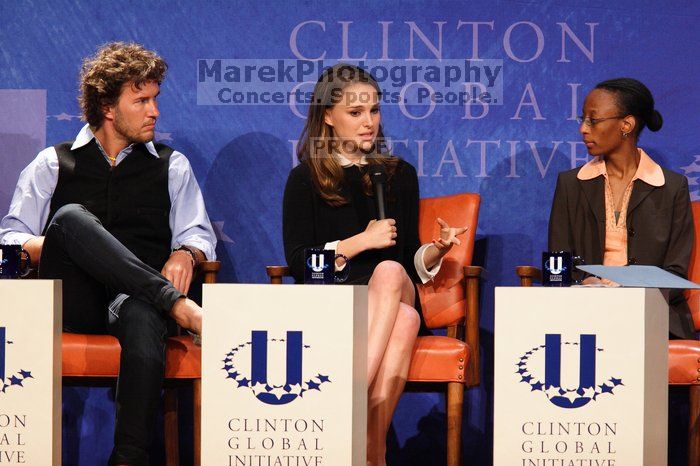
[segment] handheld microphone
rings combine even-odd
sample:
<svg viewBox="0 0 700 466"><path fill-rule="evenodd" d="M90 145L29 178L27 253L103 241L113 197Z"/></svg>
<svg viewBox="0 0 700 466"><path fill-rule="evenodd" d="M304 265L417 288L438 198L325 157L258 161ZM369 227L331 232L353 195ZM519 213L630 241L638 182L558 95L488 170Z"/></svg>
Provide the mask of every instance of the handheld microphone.
<svg viewBox="0 0 700 466"><path fill-rule="evenodd" d="M386 219L386 206L384 192L385 194L385 184L387 177L385 168L383 164L371 165L369 174L374 190L378 219L381 220Z"/></svg>

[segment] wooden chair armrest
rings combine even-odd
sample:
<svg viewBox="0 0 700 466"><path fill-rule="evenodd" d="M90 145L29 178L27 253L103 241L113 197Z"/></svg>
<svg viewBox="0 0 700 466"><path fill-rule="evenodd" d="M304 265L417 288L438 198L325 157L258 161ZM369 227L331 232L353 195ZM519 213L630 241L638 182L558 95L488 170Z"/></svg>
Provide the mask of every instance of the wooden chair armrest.
<svg viewBox="0 0 700 466"><path fill-rule="evenodd" d="M472 387L480 384L480 379L479 310L480 277L485 270L480 266L466 266L464 269L466 297L467 303L466 308L464 341L468 344L471 352L466 374L466 385Z"/></svg>
<svg viewBox="0 0 700 466"><path fill-rule="evenodd" d="M542 272L540 268L532 266L516 266L516 272L520 280L520 285L526 287L532 286L533 283L537 283L541 282L542 278Z"/></svg>
<svg viewBox="0 0 700 466"><path fill-rule="evenodd" d="M290 271L288 266L266 266L266 270L267 274L270 279L270 284L282 284L282 279L287 276L291 276Z"/></svg>
<svg viewBox="0 0 700 466"><path fill-rule="evenodd" d="M221 263L218 261L204 261L199 263L197 267L197 271L204 274L204 283L216 283L217 275L221 267Z"/></svg>

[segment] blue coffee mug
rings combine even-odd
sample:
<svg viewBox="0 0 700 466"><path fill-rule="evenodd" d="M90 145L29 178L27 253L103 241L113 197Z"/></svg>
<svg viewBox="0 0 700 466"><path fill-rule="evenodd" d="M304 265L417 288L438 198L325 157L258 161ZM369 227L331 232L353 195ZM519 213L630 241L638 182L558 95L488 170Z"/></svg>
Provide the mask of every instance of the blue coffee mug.
<svg viewBox="0 0 700 466"><path fill-rule="evenodd" d="M565 287L571 286L572 282L572 256L570 252L564 251L556 252L542 252L542 286Z"/></svg>
<svg viewBox="0 0 700 466"><path fill-rule="evenodd" d="M24 277L28 275L30 270L30 260L28 252L19 245L0 245L0 279L15 279Z"/></svg>
<svg viewBox="0 0 700 466"><path fill-rule="evenodd" d="M341 283L347 280L349 272L349 262L340 274L336 274L335 267L335 260L339 257L344 257L337 254L332 250L328 250L315 248L305 249L305 261L304 284L328 284Z"/></svg>

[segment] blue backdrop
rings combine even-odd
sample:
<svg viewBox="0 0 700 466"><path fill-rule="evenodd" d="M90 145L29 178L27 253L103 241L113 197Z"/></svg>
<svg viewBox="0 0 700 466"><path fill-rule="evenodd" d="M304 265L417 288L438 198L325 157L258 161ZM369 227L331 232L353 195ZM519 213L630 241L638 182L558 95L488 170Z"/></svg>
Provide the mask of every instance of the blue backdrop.
<svg viewBox="0 0 700 466"><path fill-rule="evenodd" d="M587 161L574 118L588 89L601 80L622 76L637 77L651 88L666 123L660 133L644 133L640 144L661 164L689 176L693 198L699 198L695 159L699 158L700 94L697 90L700 7L696 1L479 1L463 2L423 1L287 2L118 2L47 1L1 2L0 16L0 210L5 211L19 171L44 145L74 138L81 126L77 101L77 76L82 58L92 53L99 44L114 40L136 41L158 51L171 65L161 93L157 139L185 153L193 165L219 238L218 255L223 264L221 281L265 283L264 265L284 263L281 239L281 199L286 176L293 164L295 144L303 125L303 105L298 116L289 105L198 105L198 64L200 59L288 59L324 56L329 60L363 57L403 60L484 58L502 60L503 100L497 106L471 108L471 118L462 105L438 105L422 119L426 111L387 105L381 111L386 134L396 141L395 152L418 167L422 197L468 191L482 194L476 261L488 270L483 289L481 322L483 386L469 391L464 418L465 456L475 465L491 464L493 286L515 284L514 265L535 263L546 246L547 220L556 173ZM113 409L111 390L65 388L64 393L64 464L104 464L111 448ZM444 453L444 400L437 394L406 393L396 414L390 452L392 464L431 464L430 455ZM684 443L672 438L671 462L681 462ZM682 434L684 421L672 410L671 435Z"/></svg>

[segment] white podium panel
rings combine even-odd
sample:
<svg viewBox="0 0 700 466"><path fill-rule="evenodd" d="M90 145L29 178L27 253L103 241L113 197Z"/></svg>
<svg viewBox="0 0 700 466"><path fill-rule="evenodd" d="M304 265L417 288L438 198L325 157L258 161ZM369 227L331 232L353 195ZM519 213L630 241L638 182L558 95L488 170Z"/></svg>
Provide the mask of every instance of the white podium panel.
<svg viewBox="0 0 700 466"><path fill-rule="evenodd" d="M18 464L44 466L61 464L61 339L62 315L61 282L49 280L0 280L0 464Z"/></svg>
<svg viewBox="0 0 700 466"><path fill-rule="evenodd" d="M365 286L206 284L203 294L202 403L202 466L259 466L263 465L362 466L366 465L366 421L367 399L366 365L367 353L367 295Z"/></svg>
<svg viewBox="0 0 700 466"><path fill-rule="evenodd" d="M667 464L668 334L668 304L659 290L635 288L496 288L495 305L495 361L494 466L662 466Z"/></svg>

